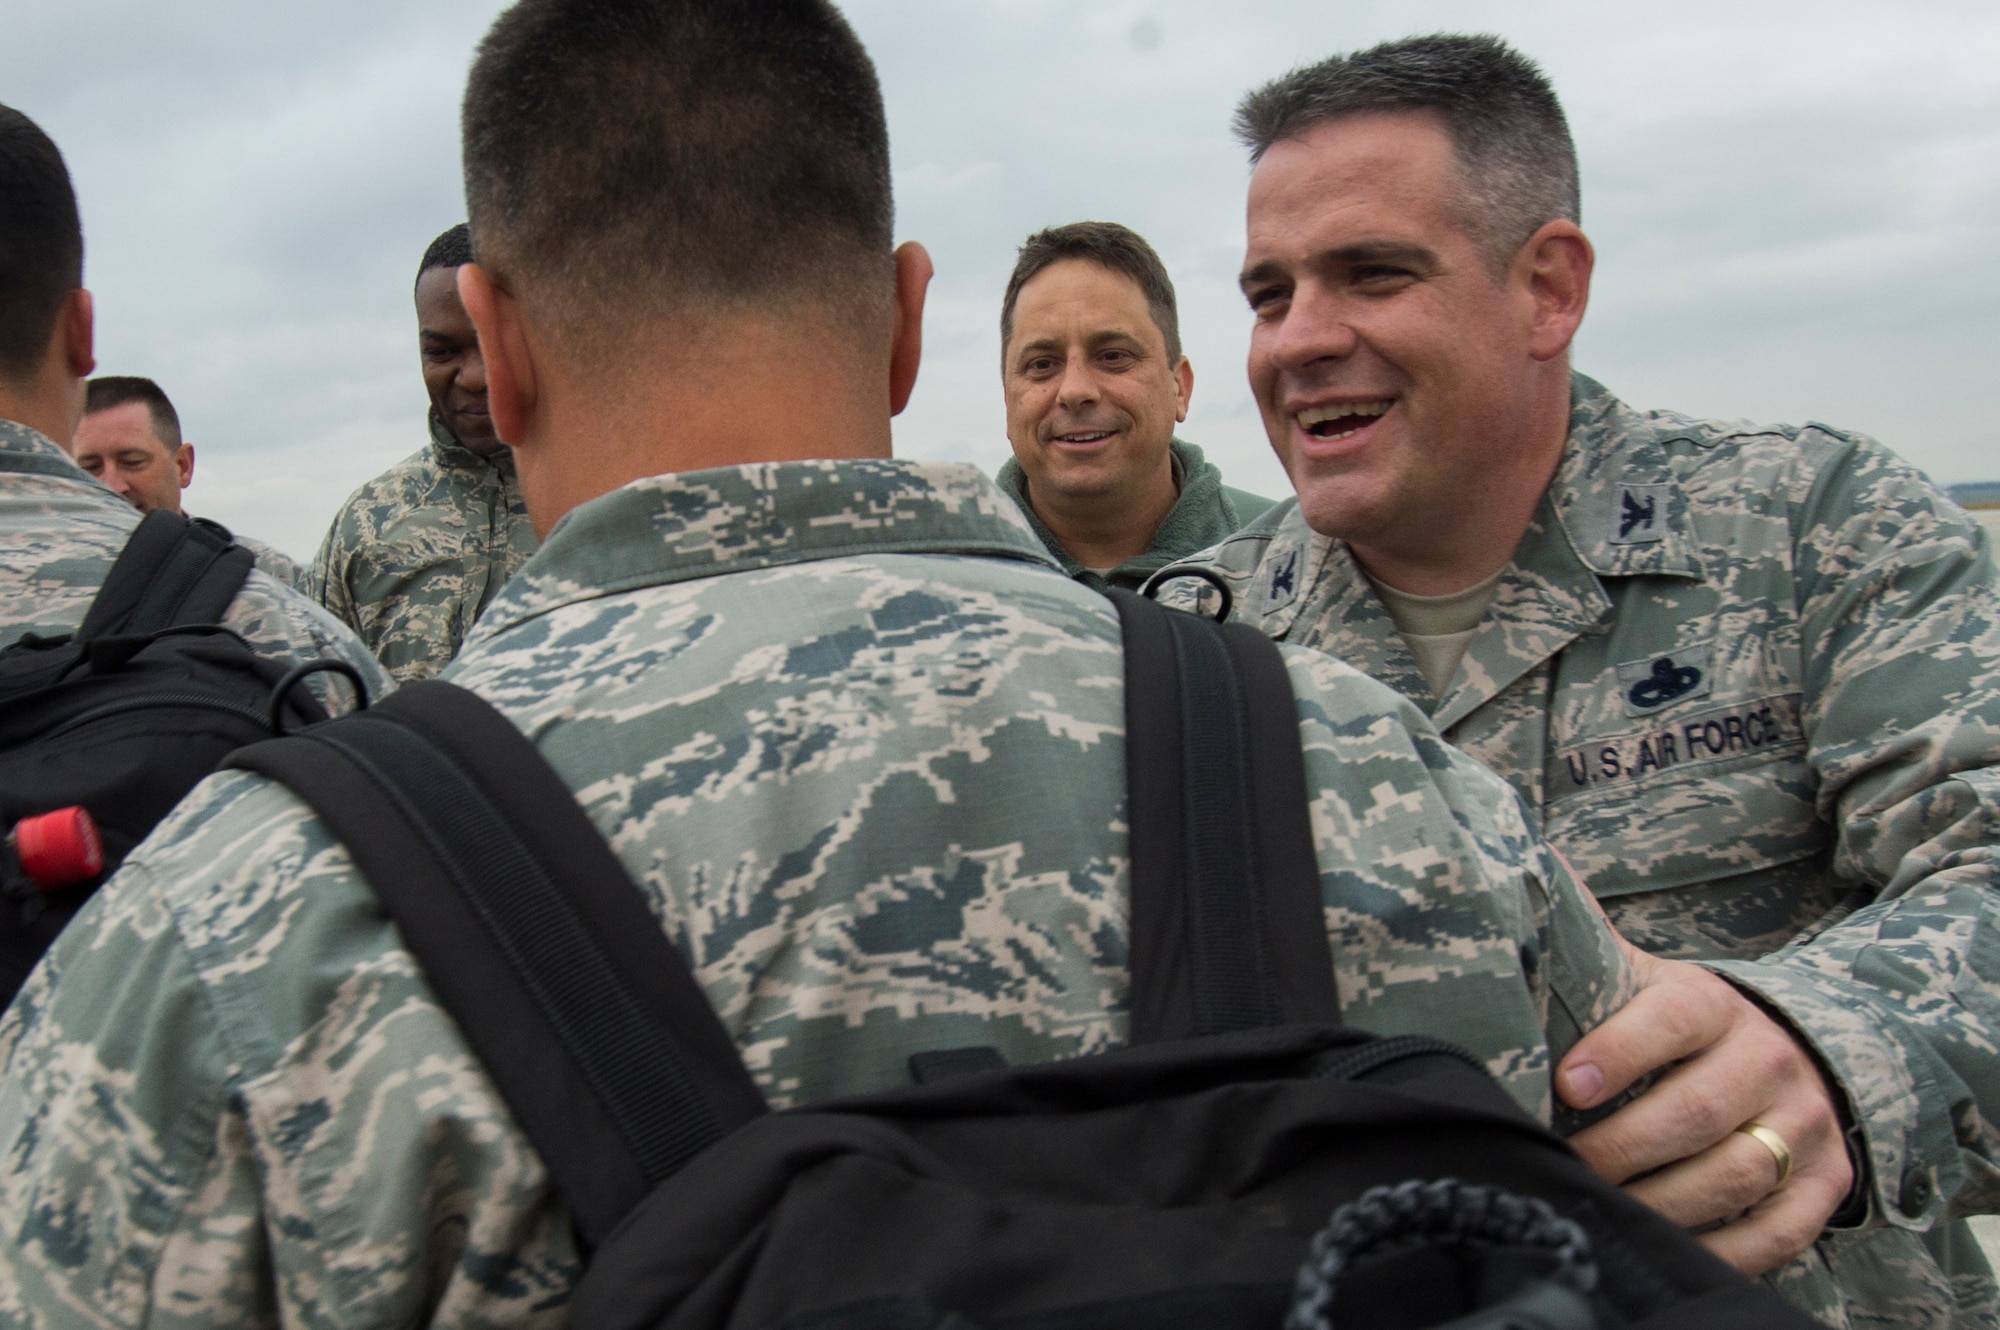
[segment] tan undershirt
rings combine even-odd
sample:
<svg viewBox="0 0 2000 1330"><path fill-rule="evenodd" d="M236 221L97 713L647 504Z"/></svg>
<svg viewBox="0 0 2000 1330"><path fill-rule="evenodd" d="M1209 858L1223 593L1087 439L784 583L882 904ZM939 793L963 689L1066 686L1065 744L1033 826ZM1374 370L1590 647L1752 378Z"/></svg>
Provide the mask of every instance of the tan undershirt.
<svg viewBox="0 0 2000 1330"><path fill-rule="evenodd" d="M1411 651L1434 697L1441 697L1458 668L1468 644L1494 597L1504 568L1479 583L1458 592L1440 596L1421 596L1400 591L1370 576L1371 583Z"/></svg>

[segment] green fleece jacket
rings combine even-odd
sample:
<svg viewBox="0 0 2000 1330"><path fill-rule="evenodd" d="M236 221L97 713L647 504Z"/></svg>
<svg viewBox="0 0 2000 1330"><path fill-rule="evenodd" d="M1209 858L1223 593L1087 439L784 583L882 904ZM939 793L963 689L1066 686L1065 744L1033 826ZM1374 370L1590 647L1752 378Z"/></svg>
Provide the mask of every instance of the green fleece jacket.
<svg viewBox="0 0 2000 1330"><path fill-rule="evenodd" d="M1276 501L1223 485L1220 469L1206 460L1200 447L1175 438L1169 445L1179 497L1144 552L1102 575L1084 568L1040 519L1029 499L1026 473L1012 457L997 472L997 484L1016 501L1045 547L1071 577L1101 590L1106 585L1136 589L1154 572L1169 563L1216 544L1275 505Z"/></svg>

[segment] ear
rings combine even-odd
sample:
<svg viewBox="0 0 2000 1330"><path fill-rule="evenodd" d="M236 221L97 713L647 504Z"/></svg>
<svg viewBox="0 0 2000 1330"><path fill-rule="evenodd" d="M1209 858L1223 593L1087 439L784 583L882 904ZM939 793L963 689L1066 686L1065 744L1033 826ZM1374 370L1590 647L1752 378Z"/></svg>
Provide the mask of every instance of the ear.
<svg viewBox="0 0 2000 1330"><path fill-rule="evenodd" d="M1176 422L1184 422L1187 418L1194 382L1194 376L1190 360L1184 354L1179 360L1173 372L1177 393L1177 403Z"/></svg>
<svg viewBox="0 0 2000 1330"><path fill-rule="evenodd" d="M1515 259L1515 278L1530 301L1529 353L1537 361L1550 361L1567 351L1584 317L1594 263L1594 250L1586 236L1572 221L1558 220L1544 224L1526 243Z"/></svg>
<svg viewBox="0 0 2000 1330"><path fill-rule="evenodd" d="M896 250L895 324L892 338L889 371L890 414L899 414L907 406L916 384L922 351L922 321L928 286L934 274L933 262L924 247L916 242L907 242Z"/></svg>
<svg viewBox="0 0 2000 1330"><path fill-rule="evenodd" d="M80 379L87 378L96 368L94 353L94 299L88 290L79 288L70 292L65 298L59 316L59 335L62 339L64 363L71 376Z"/></svg>
<svg viewBox="0 0 2000 1330"><path fill-rule="evenodd" d="M519 445L534 437L539 400L537 374L518 299L479 265L469 262L456 270L460 297L476 330L486 379L488 407L497 436L509 446Z"/></svg>
<svg viewBox="0 0 2000 1330"><path fill-rule="evenodd" d="M176 451L173 460L179 474L179 487L185 489L192 483L195 465L195 449L193 444L185 442Z"/></svg>

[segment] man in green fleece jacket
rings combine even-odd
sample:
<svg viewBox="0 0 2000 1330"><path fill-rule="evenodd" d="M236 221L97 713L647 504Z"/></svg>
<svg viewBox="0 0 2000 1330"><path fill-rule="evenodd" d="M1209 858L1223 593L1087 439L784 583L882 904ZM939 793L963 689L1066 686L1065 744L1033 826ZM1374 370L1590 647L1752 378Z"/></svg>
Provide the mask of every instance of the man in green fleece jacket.
<svg viewBox="0 0 2000 1330"><path fill-rule="evenodd" d="M1269 509L1274 501L1224 486L1220 472L1197 447L1174 437L1174 426L1186 417L1194 373L1180 346L1174 288L1158 255L1140 235L1115 223L1086 221L1040 231L1023 244L1003 301L1001 324L1007 426L1014 457L999 470L998 482L1019 504L1041 541L1071 576L1093 586L1136 587L1166 563L1216 543Z"/></svg>

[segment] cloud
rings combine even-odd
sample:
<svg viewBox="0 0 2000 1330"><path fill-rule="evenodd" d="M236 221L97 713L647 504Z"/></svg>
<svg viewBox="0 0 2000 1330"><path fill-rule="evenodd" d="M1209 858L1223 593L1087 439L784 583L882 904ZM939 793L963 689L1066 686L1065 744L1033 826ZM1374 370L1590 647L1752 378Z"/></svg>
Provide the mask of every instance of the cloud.
<svg viewBox="0 0 2000 1330"><path fill-rule="evenodd" d="M1989 4L1719 3L1614 7L1571 0L1259 3L858 0L847 9L881 69L892 123L901 236L926 241L938 262L922 379L896 434L903 452L996 465L1005 453L998 384L997 304L1017 245L1032 229L1090 216L1124 221L1152 238L1176 279L1198 387L1184 435L1204 445L1242 487L1284 492L1242 380L1249 319L1235 288L1246 164L1227 127L1241 92L1301 61L1416 31L1497 31L1545 64L1564 96L1580 146L1586 216L1601 262L1577 362L1637 405L1764 419L1821 419L1876 433L1944 481L2000 476L1994 362L2000 347L2000 104L2000 15ZM306 555L346 492L424 440L408 286L425 243L461 215L455 119L465 68L497 4L302 3L201 5L0 0L0 98L38 118L66 151L84 210L103 370L160 377L202 449L193 507Z"/></svg>

